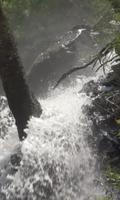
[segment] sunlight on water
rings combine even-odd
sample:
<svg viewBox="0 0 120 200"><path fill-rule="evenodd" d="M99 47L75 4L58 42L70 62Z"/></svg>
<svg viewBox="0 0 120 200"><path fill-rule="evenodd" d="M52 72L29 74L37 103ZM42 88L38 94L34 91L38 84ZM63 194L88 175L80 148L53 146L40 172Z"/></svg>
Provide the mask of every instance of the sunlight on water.
<svg viewBox="0 0 120 200"><path fill-rule="evenodd" d="M59 89L46 99L44 100L40 100L43 110L42 118L32 118L29 123L28 128L26 131L28 135L27 139L21 144L22 158L21 164L16 173L12 173L10 164L5 168L1 170L2 177L0 181L2 183L1 188L1 198L9 200L50 200L96 200L96 196L100 196L102 192L100 187L96 183L97 175L95 167L96 163L96 157L89 146L87 138L92 135L91 127L91 123L82 111L83 105L91 104L91 100L83 92L79 93L83 85L88 79L81 77L76 80L76 82L70 87L65 90ZM5 157L7 152L11 153L18 143L18 139L16 136L12 144L12 137L16 135L16 131L13 124L13 126L8 134L7 138L0 140L0 144L5 152L1 156Z"/></svg>

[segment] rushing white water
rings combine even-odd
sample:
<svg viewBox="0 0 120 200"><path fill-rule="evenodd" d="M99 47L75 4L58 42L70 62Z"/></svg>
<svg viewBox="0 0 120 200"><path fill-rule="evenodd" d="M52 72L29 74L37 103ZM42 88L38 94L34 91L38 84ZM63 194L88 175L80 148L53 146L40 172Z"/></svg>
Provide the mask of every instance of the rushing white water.
<svg viewBox="0 0 120 200"><path fill-rule="evenodd" d="M91 101L84 92L79 92L83 86L83 84L89 80L84 77L79 77L73 85L66 89L59 89L46 99L44 100L40 100L43 110L42 118L32 118L29 123L27 131L28 135L27 139L21 144L20 143L22 154L22 160L18 168L16 173L12 173L10 162L8 165L8 158L15 147L16 150L16 145L19 144L15 127L9 128L6 138L0 140L0 144L1 176L0 180L1 184L0 191L0 199L15 200L87 200L97 200L97 197L101 197L104 193L101 189L101 185L96 185L96 180L98 175L96 169L96 158L87 140L88 136L92 136L91 123L83 112L82 109L83 105L87 105L91 103ZM7 164L5 165L5 160Z"/></svg>

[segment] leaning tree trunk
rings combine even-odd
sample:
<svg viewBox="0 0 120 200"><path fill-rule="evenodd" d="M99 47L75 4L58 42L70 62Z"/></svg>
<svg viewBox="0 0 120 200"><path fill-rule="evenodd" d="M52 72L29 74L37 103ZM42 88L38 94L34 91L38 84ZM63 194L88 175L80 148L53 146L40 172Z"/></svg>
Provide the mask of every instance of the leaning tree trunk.
<svg viewBox="0 0 120 200"><path fill-rule="evenodd" d="M12 112L15 119L18 131L20 141L21 140L22 140L26 137L26 133L24 132L24 128L26 128L27 123L31 116L33 115L39 117L41 117L40 116L42 112L40 104L38 102L35 98L33 94L29 91L28 85L27 85L24 77L23 68L22 64L19 58L15 42L13 37L11 33L2 9L2 7L0 4L0 74L2 81L3 87L5 91L7 98L9 106Z"/></svg>

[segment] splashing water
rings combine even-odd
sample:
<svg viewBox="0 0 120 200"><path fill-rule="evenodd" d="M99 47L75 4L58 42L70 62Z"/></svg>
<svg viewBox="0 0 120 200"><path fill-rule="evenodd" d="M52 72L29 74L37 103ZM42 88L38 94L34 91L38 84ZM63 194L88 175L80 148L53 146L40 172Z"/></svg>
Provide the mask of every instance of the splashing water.
<svg viewBox="0 0 120 200"><path fill-rule="evenodd" d="M10 173L8 169L9 174L1 176L8 181L4 180L4 184L1 185L1 198L9 200L79 200L94 200L102 194L100 187L95 185L96 175L96 171L95 167L96 163L96 157L93 153L88 143L87 139L89 135L92 135L91 124L82 110L83 105L87 105L91 103L91 100L87 97L85 93L81 93L79 92L84 84L88 79L80 77L76 80L75 85L65 90L60 89L46 99L40 101L42 105L43 111L41 118L32 118L29 123L26 131L28 135L27 139L21 144L22 160L18 168L16 173ZM8 139L0 140L1 146L9 152L13 150L12 136L16 136L16 131L13 125L8 134ZM15 137L14 141L15 145L18 143L18 139ZM3 157L7 156L5 151L2 156ZM6 170L6 167L1 173Z"/></svg>

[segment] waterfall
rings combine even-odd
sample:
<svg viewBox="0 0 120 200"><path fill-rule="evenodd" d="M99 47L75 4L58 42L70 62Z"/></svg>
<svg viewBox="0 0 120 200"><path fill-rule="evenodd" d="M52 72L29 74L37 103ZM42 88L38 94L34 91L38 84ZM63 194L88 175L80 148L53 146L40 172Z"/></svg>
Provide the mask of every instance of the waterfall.
<svg viewBox="0 0 120 200"><path fill-rule="evenodd" d="M91 79L80 76L76 80L69 88L63 89L65 88L58 89L50 95L44 100L40 99L43 111L41 118L32 118L29 122L26 131L28 135L26 140L21 145L18 141L17 134L15 126L9 127L7 135L4 139L0 138L0 159L1 173L0 184L1 182L0 191L1 199L14 200L12 199L29 200L95 200L102 195L104 195L104 191L100 184L96 184L96 181L99 175L96 169L96 161L97 163L96 155L93 150L88 141L88 137L92 136L91 121L89 121L86 115L83 111L83 106L91 104L91 100L85 93L80 91L84 84ZM14 173L14 171L11 166L8 157L16 148L16 146L21 149L22 157L20 165Z"/></svg>

